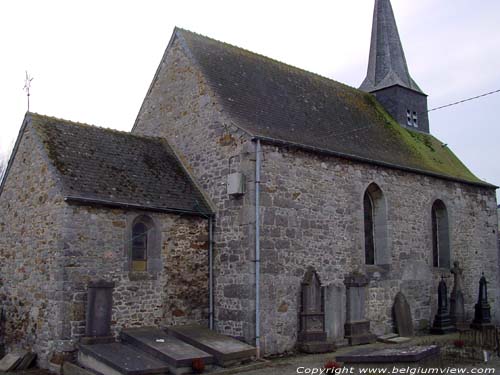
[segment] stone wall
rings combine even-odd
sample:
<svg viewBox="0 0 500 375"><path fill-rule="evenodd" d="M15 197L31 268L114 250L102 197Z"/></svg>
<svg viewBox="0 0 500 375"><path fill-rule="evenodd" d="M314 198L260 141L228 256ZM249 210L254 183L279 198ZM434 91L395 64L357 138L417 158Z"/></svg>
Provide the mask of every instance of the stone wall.
<svg viewBox="0 0 500 375"><path fill-rule="evenodd" d="M226 334L245 338L247 342L253 344L255 339L254 328L254 217L254 153L253 146L243 132L234 126L222 109L208 84L194 62L187 56L180 40L176 38L171 43L139 113L133 132L149 135L166 137L213 205L216 215L214 244L215 282L215 321L217 330ZM247 193L241 198L228 196L226 188L227 176L232 172L243 172L246 177Z"/></svg>
<svg viewBox="0 0 500 375"><path fill-rule="evenodd" d="M490 301L498 321L499 295L496 200L494 190L476 187L340 159L264 145L263 151L261 207L262 219L262 235L261 246L263 267L262 292L262 321L266 351L271 353L294 348L296 338L300 283L308 266L315 267L324 285L339 285L347 273L357 271L367 274L371 279L367 299L367 317L372 321L372 331L378 335L392 331L392 306L395 295L400 290L405 294L409 302L416 328L426 329L432 321L436 309L437 286L440 276L445 274L451 291L453 278L448 270L433 268L432 260L431 209L434 200L441 199L448 209L452 260L459 260L464 270L465 300L468 320L472 318L473 306L477 298L478 281L483 271L489 281ZM372 181L383 191L387 206L388 244L392 262L387 266L366 266L364 262L363 194Z"/></svg>
<svg viewBox="0 0 500 375"><path fill-rule="evenodd" d="M64 300L66 310L63 335L69 347L85 333L85 311L88 281L103 279L115 282L113 297L112 329L116 334L124 327L198 323L206 325L208 321L208 249L207 220L202 218L163 213L151 213L139 211L71 205L68 211L64 234L65 247L64 254L64 270L66 277ZM153 266L148 260L148 271L144 272L131 271L129 257L131 237L131 224L135 218L145 215L150 216L160 240L147 246L158 246L160 255Z"/></svg>
<svg viewBox="0 0 500 375"><path fill-rule="evenodd" d="M62 248L62 222L65 206L57 181L36 134L29 125L26 126L14 160L0 197L0 304L4 307L5 320L4 324L6 349L10 351L15 348L30 348L38 353L40 365L46 364L50 354L55 348L55 341L62 331L61 299L64 276L59 261Z"/></svg>
<svg viewBox="0 0 500 375"><path fill-rule="evenodd" d="M436 305L437 281L443 272L448 278L450 291L452 286L449 271L432 268L431 209L433 201L439 198L446 204L450 218L452 259L460 260L465 270L465 297L469 315L476 296L476 285L483 270L490 279L492 305L498 308L498 257L496 243L496 210L494 191L399 171L296 151L263 146L263 176L261 200L262 296L261 330L264 354L269 354L293 350L296 342L299 293L300 283L308 265L316 267L323 283L340 290L346 272L357 271L367 273L371 280L367 298L368 315L375 333L384 333L392 328L391 309L393 298L400 289L406 294L417 326L423 329L431 322ZM254 254L255 150L249 136L237 127L224 111L194 60L185 51L181 40L174 38L169 46L138 115L133 132L167 138L214 206L216 214L215 231L215 285L216 327L220 332L245 338L247 342L254 344L255 314ZM388 267L364 266L363 193L371 182L378 183L387 201L388 239L392 263ZM246 194L238 198L228 196L225 186L228 174L238 171L246 176ZM340 316L343 312L336 311L328 316Z"/></svg>
<svg viewBox="0 0 500 375"><path fill-rule="evenodd" d="M51 359L58 360L63 353L73 351L76 343L85 331L85 316L88 281L102 279L115 281L112 329L116 333L123 327L197 323L206 325L208 321L208 219L192 216L117 209L112 208L70 205L64 201L55 171L48 161L41 142L29 124L23 136L0 198L0 300L5 316L5 346L8 351L21 347L37 352L40 366L47 368ZM135 217L149 215L157 232L158 256L149 272L130 272L129 257L132 223Z"/></svg>

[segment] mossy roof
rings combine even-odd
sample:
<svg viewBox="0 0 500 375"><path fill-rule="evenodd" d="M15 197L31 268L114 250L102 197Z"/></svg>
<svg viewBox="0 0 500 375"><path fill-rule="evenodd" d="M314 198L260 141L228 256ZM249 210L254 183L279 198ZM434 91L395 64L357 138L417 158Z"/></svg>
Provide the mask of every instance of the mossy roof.
<svg viewBox="0 0 500 375"><path fill-rule="evenodd" d="M78 123L28 112L27 118L41 139L50 161L55 168L62 184L63 193L68 200L135 208L198 214L204 215L210 213L210 209L204 198L184 169L168 144L160 138L140 136L125 132Z"/></svg>
<svg viewBox="0 0 500 375"><path fill-rule="evenodd" d="M216 94L224 108L234 120L235 124L254 137L302 146L312 150L324 151L354 159L476 184L491 186L478 179L442 142L431 135L403 128L386 112L373 95L338 82L216 40L178 28L174 31L201 70L208 83Z"/></svg>

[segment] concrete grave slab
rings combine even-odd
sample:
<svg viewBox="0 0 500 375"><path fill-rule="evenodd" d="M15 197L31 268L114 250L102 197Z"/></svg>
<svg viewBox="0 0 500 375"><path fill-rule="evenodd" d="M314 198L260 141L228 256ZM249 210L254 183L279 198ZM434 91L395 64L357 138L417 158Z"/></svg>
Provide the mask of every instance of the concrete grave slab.
<svg viewBox="0 0 500 375"><path fill-rule="evenodd" d="M393 338L388 339L384 342L392 344L399 344L406 343L412 340L408 337L395 337Z"/></svg>
<svg viewBox="0 0 500 375"><path fill-rule="evenodd" d="M81 367L70 362L65 361L62 366L62 375L95 375L94 373Z"/></svg>
<svg viewBox="0 0 500 375"><path fill-rule="evenodd" d="M417 362L438 356L440 352L440 348L434 344L429 346L413 346L402 348L385 348L381 349L373 348L364 348L350 352L344 355L337 356L335 360L346 363L412 363Z"/></svg>
<svg viewBox="0 0 500 375"><path fill-rule="evenodd" d="M132 375L163 374L168 373L168 365L164 362L134 347L120 343L109 343L105 344L85 345L79 345L78 362L83 366L89 369L105 375L115 375L119 374Z"/></svg>
<svg viewBox="0 0 500 375"><path fill-rule="evenodd" d="M165 327L168 333L206 352L214 356L216 363L221 366L225 367L250 359L256 355L256 348L227 336L220 334L198 325L187 325L185 326L175 326Z"/></svg>
<svg viewBox="0 0 500 375"><path fill-rule="evenodd" d="M25 370L26 370L33 366L36 358L38 356L34 353L26 353L22 359L20 361L16 367L16 371Z"/></svg>
<svg viewBox="0 0 500 375"><path fill-rule="evenodd" d="M14 370L17 366L22 360L26 354L26 352L12 352L14 353L9 353L3 357L0 361L0 371L1 371L5 372Z"/></svg>
<svg viewBox="0 0 500 375"><path fill-rule="evenodd" d="M169 364L170 373L179 374L190 373L192 370L192 363L194 359L201 359L206 366L210 367L214 360L213 356L187 343L172 335L167 334L163 330L153 327L143 327L139 328L126 329L121 332L121 340Z"/></svg>
<svg viewBox="0 0 500 375"><path fill-rule="evenodd" d="M392 339L398 337L398 335L394 333L389 333L391 334L388 334L380 336L377 337L377 341L385 343L386 341L387 340Z"/></svg>

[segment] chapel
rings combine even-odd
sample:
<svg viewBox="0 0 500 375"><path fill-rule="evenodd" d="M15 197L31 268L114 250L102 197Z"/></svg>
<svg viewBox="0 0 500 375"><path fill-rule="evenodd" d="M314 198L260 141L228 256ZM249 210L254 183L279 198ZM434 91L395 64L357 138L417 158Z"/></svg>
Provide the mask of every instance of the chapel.
<svg viewBox="0 0 500 375"><path fill-rule="evenodd" d="M309 337L338 345L362 343L395 330L392 307L399 292L408 303L415 332L429 331L436 313L438 284L443 278L451 291L454 261L462 266L465 319L472 320L477 296L477 282L483 273L487 279L493 321L498 323L500 298L496 186L477 178L442 141L432 135L425 93L410 74L390 1L376 0L366 78L359 89L181 28L175 28L130 132L122 132L27 112L0 188L0 306L3 311L1 343L7 351L20 347L36 352L43 368L55 357L75 351L87 331L88 287L100 279L112 284L111 334L118 338L123 329L199 324L253 346L261 356L293 351ZM312 313L313 334L303 327Z"/></svg>

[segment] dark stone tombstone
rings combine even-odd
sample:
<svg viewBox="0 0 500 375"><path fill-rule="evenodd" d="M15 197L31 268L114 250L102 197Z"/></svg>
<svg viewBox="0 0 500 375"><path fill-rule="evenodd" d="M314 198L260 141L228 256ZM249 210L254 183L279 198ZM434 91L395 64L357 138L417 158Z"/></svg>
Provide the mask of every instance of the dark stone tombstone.
<svg viewBox="0 0 500 375"><path fill-rule="evenodd" d="M481 278L479 282L479 292L478 301L475 306L475 313L473 322L470 327L477 330L484 330L491 329L493 326L491 319L490 306L488 302L487 289L487 282L483 273Z"/></svg>
<svg viewBox="0 0 500 375"><path fill-rule="evenodd" d="M460 266L458 261L454 261L454 266L451 270L451 272L454 276L454 284L452 292L450 298L450 318L452 322L457 328L461 329L465 329L465 315L464 298L462 290L463 281L462 280L463 269Z"/></svg>
<svg viewBox="0 0 500 375"><path fill-rule="evenodd" d="M328 343L325 328L324 297L324 288L322 288L320 280L315 270L311 267L309 267L304 277L301 287L301 299L300 326L298 336L299 346L302 351L309 353L321 353L333 351L335 347L332 343Z"/></svg>
<svg viewBox="0 0 500 375"><path fill-rule="evenodd" d="M395 321L398 334L403 337L410 337L414 336L414 330L412 317L410 307L403 293L401 291L396 294L394 303L393 308Z"/></svg>
<svg viewBox="0 0 500 375"><path fill-rule="evenodd" d="M447 288L446 283L443 276L438 287L438 310L436 315L434 321L433 325L431 329L431 333L436 334L444 334L452 332L456 330L451 321L449 313L448 304Z"/></svg>
<svg viewBox="0 0 500 375"><path fill-rule="evenodd" d="M376 336L370 332L370 322L365 317L366 288L368 284L368 280L365 275L354 273L346 276L344 280L344 283L346 287L347 300L345 332L345 336L349 343L349 345L368 344L376 341Z"/></svg>
<svg viewBox="0 0 500 375"><path fill-rule="evenodd" d="M87 344L113 342L114 338L111 334L112 295L115 283L103 280L89 282L88 289L86 316L86 325L85 336L82 340L82 343Z"/></svg>

